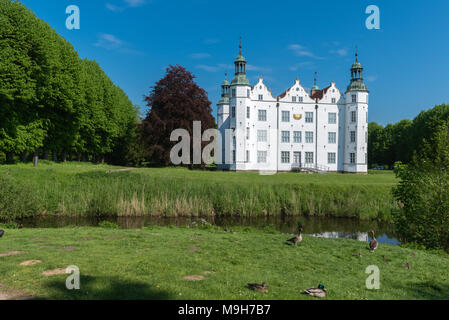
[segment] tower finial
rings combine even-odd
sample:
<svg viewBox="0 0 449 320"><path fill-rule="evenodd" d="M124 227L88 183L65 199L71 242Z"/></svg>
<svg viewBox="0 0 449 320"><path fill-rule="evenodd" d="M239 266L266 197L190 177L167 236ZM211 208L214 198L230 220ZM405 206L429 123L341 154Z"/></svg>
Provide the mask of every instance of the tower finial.
<svg viewBox="0 0 449 320"><path fill-rule="evenodd" d="M356 44L356 53L355 51L356 62L358 62L358 47Z"/></svg>
<svg viewBox="0 0 449 320"><path fill-rule="evenodd" d="M227 72L225 72L225 80L227 80Z"/></svg>
<svg viewBox="0 0 449 320"><path fill-rule="evenodd" d="M240 36L239 51L240 57L242 54L242 37Z"/></svg>
<svg viewBox="0 0 449 320"><path fill-rule="evenodd" d="M317 72L313 73L315 74L314 80L314 84L316 87L317 81Z"/></svg>

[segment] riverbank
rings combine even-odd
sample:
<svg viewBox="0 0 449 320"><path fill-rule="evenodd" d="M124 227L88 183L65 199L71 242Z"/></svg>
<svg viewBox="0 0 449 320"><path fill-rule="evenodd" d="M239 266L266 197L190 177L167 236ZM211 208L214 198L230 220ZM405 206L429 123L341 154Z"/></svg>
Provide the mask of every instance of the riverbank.
<svg viewBox="0 0 449 320"><path fill-rule="evenodd" d="M448 257L427 252L383 244L376 253L370 253L365 242L343 239L325 239L306 236L302 244L295 247L284 243L291 236L271 230L260 231L250 228L237 228L227 233L221 228L207 226L192 227L157 227L128 230L84 227L80 228L36 229L7 230L0 242L0 297L8 298L59 299L274 299L317 299L301 294L302 290L324 284L328 291L328 299L449 299L449 280L447 276ZM80 271L80 290L67 291L65 267L76 265ZM364 272L369 265L377 265L380 270L380 290L368 290L365 285L368 275ZM265 282L269 285L269 293L254 292L246 288L246 283Z"/></svg>
<svg viewBox="0 0 449 320"><path fill-rule="evenodd" d="M391 194L391 189L397 182L392 172L387 172L365 175L336 174L314 175L294 173L281 173L270 176L264 176L254 173L207 171L191 171L184 168L145 168L128 171L109 172L121 168L104 165L96 165L76 162L61 164L42 161L37 169L28 164L0 166L0 174L7 174L24 193L13 191L19 197L28 199L34 210L23 210L17 215L53 214L57 215L114 216L141 216L145 215L182 216L234 215L247 216L272 215L294 215L348 217L363 219L375 219L388 221L392 210L396 205ZM6 213L0 213L0 218L5 218Z"/></svg>

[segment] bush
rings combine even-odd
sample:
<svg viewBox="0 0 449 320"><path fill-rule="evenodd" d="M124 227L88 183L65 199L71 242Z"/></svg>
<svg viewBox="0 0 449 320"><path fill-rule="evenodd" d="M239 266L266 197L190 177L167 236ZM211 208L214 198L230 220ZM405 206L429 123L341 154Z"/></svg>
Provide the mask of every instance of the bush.
<svg viewBox="0 0 449 320"><path fill-rule="evenodd" d="M448 126L438 129L433 139L429 142L424 141L424 151L420 155L416 155L408 166L397 163L395 167L396 176L400 178L400 184L393 190L393 194L398 202L400 208L392 213L396 229L402 241L415 243L429 249L449 249L449 133Z"/></svg>
<svg viewBox="0 0 449 320"><path fill-rule="evenodd" d="M24 184L20 184L14 181L14 179L8 174L0 174L0 220L6 222L33 216L39 214L40 210L39 206L39 202L36 194L30 186Z"/></svg>

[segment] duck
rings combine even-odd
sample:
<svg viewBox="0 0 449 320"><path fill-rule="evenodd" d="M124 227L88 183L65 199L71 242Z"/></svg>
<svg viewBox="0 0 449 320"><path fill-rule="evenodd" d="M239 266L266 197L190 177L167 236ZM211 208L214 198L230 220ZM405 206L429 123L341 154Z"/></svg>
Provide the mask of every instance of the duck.
<svg viewBox="0 0 449 320"><path fill-rule="evenodd" d="M0 230L0 239L4 234L5 233L4 230Z"/></svg>
<svg viewBox="0 0 449 320"><path fill-rule="evenodd" d="M378 242L375 237L374 231L372 230L367 233L372 234L372 239L369 244L369 245L371 252L375 252L378 247Z"/></svg>
<svg viewBox="0 0 449 320"><path fill-rule="evenodd" d="M247 285L249 289L265 293L268 293L268 286L266 282L261 283L263 284L250 283Z"/></svg>
<svg viewBox="0 0 449 320"><path fill-rule="evenodd" d="M327 291L324 286L325 285L320 284L317 288L312 288L306 289L303 293L314 297L323 298L327 296Z"/></svg>
<svg viewBox="0 0 449 320"><path fill-rule="evenodd" d="M292 242L295 246L299 243L302 242L302 235L303 229L302 227L298 229L299 234L295 237L294 237L290 239L286 241L288 242Z"/></svg>

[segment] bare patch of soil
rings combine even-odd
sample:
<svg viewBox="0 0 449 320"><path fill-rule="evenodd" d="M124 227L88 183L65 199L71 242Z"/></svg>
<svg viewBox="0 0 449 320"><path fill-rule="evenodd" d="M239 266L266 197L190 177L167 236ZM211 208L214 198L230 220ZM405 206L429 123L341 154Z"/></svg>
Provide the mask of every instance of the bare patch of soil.
<svg viewBox="0 0 449 320"><path fill-rule="evenodd" d="M200 281L204 280L205 277L201 275L190 275L192 276L187 276L183 277L184 280L193 281Z"/></svg>
<svg viewBox="0 0 449 320"><path fill-rule="evenodd" d="M43 275L46 276L51 276L55 275L66 274L66 269L61 268L57 268L59 269L50 270L42 272Z"/></svg>
<svg viewBox="0 0 449 320"><path fill-rule="evenodd" d="M40 260L28 260L27 261L23 261L23 262L19 264L22 266L29 266L42 263L42 261Z"/></svg>
<svg viewBox="0 0 449 320"><path fill-rule="evenodd" d="M10 256L15 255L24 254L27 252L19 251L12 251L8 252L0 253L0 257Z"/></svg>

